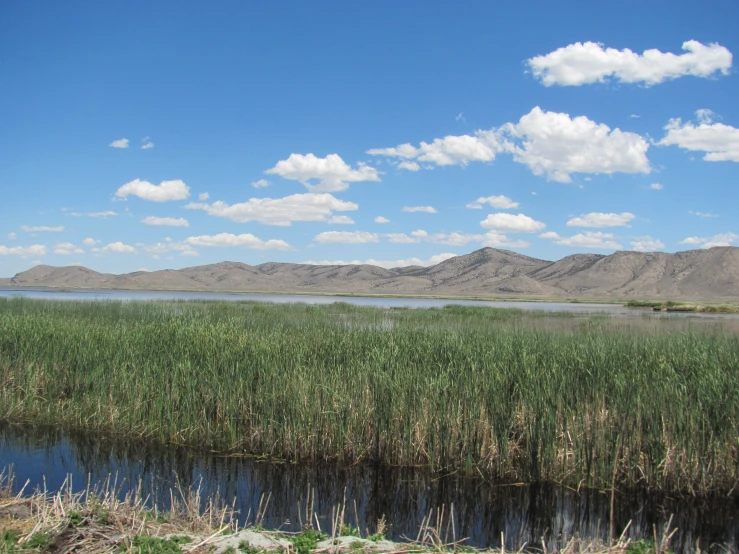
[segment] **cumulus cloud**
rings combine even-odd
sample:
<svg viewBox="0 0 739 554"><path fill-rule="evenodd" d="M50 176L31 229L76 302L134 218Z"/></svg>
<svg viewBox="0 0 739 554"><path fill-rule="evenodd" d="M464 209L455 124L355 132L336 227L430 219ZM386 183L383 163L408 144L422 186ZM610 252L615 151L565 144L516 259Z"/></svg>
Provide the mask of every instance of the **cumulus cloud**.
<svg viewBox="0 0 739 554"><path fill-rule="evenodd" d="M189 198L189 188L182 180L176 180L162 181L159 185L155 185L147 181L136 179L123 185L116 191L115 196L118 198L124 199L131 195L150 201L159 202L182 200Z"/></svg>
<svg viewBox="0 0 739 554"><path fill-rule="evenodd" d="M265 179L260 179L251 183L251 186L255 188L264 188L270 186L271 182Z"/></svg>
<svg viewBox="0 0 739 554"><path fill-rule="evenodd" d="M500 231L521 232L537 232L547 227L543 222L537 221L530 217L524 214L495 213L489 215L480 223L483 228Z"/></svg>
<svg viewBox="0 0 739 554"><path fill-rule="evenodd" d="M467 209L482 209L486 204L497 209L511 209L520 207L518 203L505 196L501 195L499 196L480 197L476 200L465 205Z"/></svg>
<svg viewBox="0 0 739 554"><path fill-rule="evenodd" d="M578 217L572 218L566 222L566 226L603 228L608 227L628 226L631 221L637 217L633 213L625 212L619 214L615 213L608 213L594 212L587 214L583 214Z"/></svg>
<svg viewBox="0 0 739 554"><path fill-rule="evenodd" d="M57 244L53 252L58 255L84 254L85 252L84 250L69 242L65 242Z"/></svg>
<svg viewBox="0 0 739 554"><path fill-rule="evenodd" d="M383 224L391 222L390 221L390 220L382 216L378 216L374 218L374 222L379 224Z"/></svg>
<svg viewBox="0 0 739 554"><path fill-rule="evenodd" d="M665 127L667 134L658 144L663 145L674 145L689 151L706 152L702 160L709 161L728 161L739 162L739 129L720 123L714 123L712 119L713 114L708 110L698 110L696 113L698 124L690 122L683 123L680 118L672 118Z"/></svg>
<svg viewBox="0 0 739 554"><path fill-rule="evenodd" d="M112 211L102 211L100 212L91 212L87 214L89 217L105 219L119 215L116 212Z"/></svg>
<svg viewBox="0 0 739 554"><path fill-rule="evenodd" d="M130 254L136 254L137 252L133 246L127 245L120 241L117 241L100 248L93 248L92 251L99 254L117 253Z"/></svg>
<svg viewBox="0 0 739 554"><path fill-rule="evenodd" d="M333 212L354 211L359 208L358 204L340 200L329 194L303 193L275 199L269 198L252 198L245 202L230 205L220 200L211 204L203 203L190 203L185 208L204 210L207 214L240 222L256 221L267 225L288 226L297 221L326 221L333 216Z"/></svg>
<svg viewBox="0 0 739 554"><path fill-rule="evenodd" d="M115 140L109 144L110 147L117 148L128 148L129 146L129 139L125 138Z"/></svg>
<svg viewBox="0 0 739 554"><path fill-rule="evenodd" d="M732 246L739 242L739 235L730 232L730 233L717 234L711 237L689 237L679 242L682 244L695 245L705 249L720 246Z"/></svg>
<svg viewBox="0 0 739 554"><path fill-rule="evenodd" d="M288 159L280 161L272 168L264 173L278 175L283 178L300 182L312 192L334 192L346 190L351 182L380 181L378 170L360 162L356 169L352 168L338 154L329 154L324 158L320 158L311 153L305 155L292 153ZM317 180L317 185L311 182Z"/></svg>
<svg viewBox="0 0 739 554"><path fill-rule="evenodd" d="M620 50L605 47L601 44L592 42L576 43L560 48L545 55L537 56L527 60L527 65L535 77L544 85L577 86L598 82L615 81L626 83L640 83L648 86L684 76L709 77L717 73L728 75L732 64L732 53L726 48L715 43L705 45L693 39L682 43L682 50L686 52L679 55L650 48L639 54L627 48Z"/></svg>
<svg viewBox="0 0 739 554"><path fill-rule="evenodd" d="M404 169L410 171L416 172L420 170L420 166L418 163L410 161L403 161L399 163L397 167L400 169Z"/></svg>
<svg viewBox="0 0 739 554"><path fill-rule="evenodd" d="M164 217L148 216L141 220L141 222L147 225L158 226L187 227L189 227L189 222L184 218Z"/></svg>
<svg viewBox="0 0 739 554"><path fill-rule="evenodd" d="M473 161L492 161L498 153L512 153L514 161L527 165L535 175L543 175L552 180L562 182L571 182L573 173L599 174L626 173L649 173L651 169L646 154L649 147L648 141L638 134L614 129L603 123L597 123L584 116L571 117L567 113L546 112L537 106L520 118L519 123L509 123L484 131L477 131L474 135L450 136L428 143L422 142L418 148L406 143L394 148L370 149L369 154L427 162L438 165L465 165Z"/></svg>
<svg viewBox="0 0 739 554"><path fill-rule="evenodd" d="M46 254L46 246L42 245L33 245L25 247L20 246L12 247L7 247L0 244L0 255L6 256L11 255L16 255L21 257L36 256L42 256Z"/></svg>
<svg viewBox="0 0 739 554"><path fill-rule="evenodd" d="M99 240L96 240L92 238L87 238L83 240L83 244L86 246L91 247L100 242Z"/></svg>
<svg viewBox="0 0 739 554"><path fill-rule="evenodd" d="M659 183L654 183L650 185L649 188L653 190L663 190L663 185Z"/></svg>
<svg viewBox="0 0 739 554"><path fill-rule="evenodd" d="M649 173L651 169L646 155L649 145L646 139L635 133L612 129L606 124L595 122L584 116L571 117L565 113L547 112L536 106L516 124L510 123L503 126L499 132L510 140L506 145L506 150L512 153L515 161L527 165L535 175L546 175L548 179L560 182L571 182L573 173L597 174L630 173Z"/></svg>
<svg viewBox="0 0 739 554"><path fill-rule="evenodd" d="M587 231L583 233L577 234L571 237L563 237L555 232L549 232L539 235L540 238L552 240L557 244L567 246L599 249L618 250L622 248L621 244L615 241L615 237L612 233L596 232Z"/></svg>
<svg viewBox="0 0 739 554"><path fill-rule="evenodd" d="M633 250L642 252L646 252L657 251L665 248L665 244L661 240L653 238L650 236L640 236L642 237L637 237L630 243Z"/></svg>
<svg viewBox="0 0 739 554"><path fill-rule="evenodd" d="M688 214L694 215L698 217L705 218L716 218L720 217L717 214L707 213L702 212L698 211L689 210Z"/></svg>
<svg viewBox="0 0 739 554"><path fill-rule="evenodd" d="M448 233L437 233L431 234L423 230L416 230L409 234L401 233L392 233L383 235L389 242L399 244L416 244L421 242L454 246L464 246L470 243L479 243L483 246L519 248L526 248L531 244L522 240L513 240L498 231L492 230L482 234L454 232Z"/></svg>
<svg viewBox="0 0 739 554"><path fill-rule="evenodd" d="M9 240L14 240L18 237L17 236L15 232L10 232L12 233L9 233L7 237L8 237Z"/></svg>
<svg viewBox="0 0 739 554"><path fill-rule="evenodd" d="M198 195L198 199L202 201L207 200L208 200L210 196L208 192L203 192L205 193L201 193Z"/></svg>
<svg viewBox="0 0 739 554"><path fill-rule="evenodd" d="M351 225L356 222L350 217L345 215L334 215L328 219L327 224L340 224Z"/></svg>
<svg viewBox="0 0 739 554"><path fill-rule="evenodd" d="M229 233L220 233L220 234L209 236L208 235L188 237L185 241L185 243L192 246L211 247L240 247L257 250L288 250L293 248L285 240L271 239L265 241L249 233L237 235Z"/></svg>
<svg viewBox="0 0 739 554"><path fill-rule="evenodd" d="M375 233L360 231L330 231L320 233L314 237L314 241L321 243L361 244L366 243L374 243L379 242L379 235Z"/></svg>
<svg viewBox="0 0 739 554"><path fill-rule="evenodd" d="M141 149L151 149L155 146L153 142L149 140L150 141L147 141L143 144L141 145Z"/></svg>
<svg viewBox="0 0 739 554"><path fill-rule="evenodd" d="M435 139L430 143L422 142L417 148L408 143L391 148L383 148L371 149L366 152L371 155L402 158L409 164L404 168L416 171L420 166L410 160L429 162L439 166L458 165L466 165L472 161L485 162L494 160L497 153L502 152L502 146L494 135L488 131L477 131L475 135L448 136Z"/></svg>
<svg viewBox="0 0 739 554"><path fill-rule="evenodd" d="M64 231L64 226L34 226L22 225L20 228L22 231L30 233L43 232L60 232Z"/></svg>
<svg viewBox="0 0 739 554"><path fill-rule="evenodd" d="M405 244L420 243L424 239L428 238L428 233L423 230L417 230L410 233L410 235L403 233L391 233L383 235L384 237L388 239L388 242L401 244Z"/></svg>
<svg viewBox="0 0 739 554"><path fill-rule="evenodd" d="M404 206L402 209L403 212L415 213L419 212L424 213L434 214L438 213L434 207L430 206Z"/></svg>
<svg viewBox="0 0 739 554"><path fill-rule="evenodd" d="M197 256L198 254L191 245L184 242L177 242L168 237L162 242L150 244L138 243L136 245L148 253L153 254L152 258L159 259L160 254L175 252L180 252L181 255L193 256Z"/></svg>
<svg viewBox="0 0 739 554"><path fill-rule="evenodd" d="M320 261L307 261L303 263L311 265L372 265L388 269L411 266L421 266L426 267L435 265L458 255L450 253L441 253L424 260L416 257L391 261L383 260L370 259L363 261L356 260L352 261L330 261L326 260Z"/></svg>

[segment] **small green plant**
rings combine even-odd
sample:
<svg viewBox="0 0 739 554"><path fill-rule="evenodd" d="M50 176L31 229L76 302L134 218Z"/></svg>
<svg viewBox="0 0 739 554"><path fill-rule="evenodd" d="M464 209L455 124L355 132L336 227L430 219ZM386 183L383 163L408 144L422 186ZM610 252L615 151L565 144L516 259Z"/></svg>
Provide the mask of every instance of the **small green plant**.
<svg viewBox="0 0 739 554"><path fill-rule="evenodd" d="M315 529L306 529L292 539L292 542L296 550L297 554L307 554L312 550L316 549L318 541L320 541L328 536Z"/></svg>
<svg viewBox="0 0 739 554"><path fill-rule="evenodd" d="M236 549L232 546L228 546L223 552L223 554L236 554Z"/></svg>
<svg viewBox="0 0 739 554"><path fill-rule="evenodd" d="M238 550L244 554L257 554L261 551L259 549L249 544L247 541L243 540L238 544Z"/></svg>
<svg viewBox="0 0 739 554"><path fill-rule="evenodd" d="M13 530L4 530L0 535L0 547L2 547L4 551L10 551L11 547L15 546L19 538L17 532Z"/></svg>
<svg viewBox="0 0 739 554"><path fill-rule="evenodd" d="M648 540L640 540L631 543L627 549L627 553L632 554L648 554L655 553L656 549L654 541Z"/></svg>
<svg viewBox="0 0 739 554"><path fill-rule="evenodd" d="M26 544L27 544L28 548L46 548L51 542L51 536L47 533L34 533L29 539Z"/></svg>
<svg viewBox="0 0 739 554"><path fill-rule="evenodd" d="M70 525L74 527L80 526L85 520L85 517L79 512L73 511L69 513Z"/></svg>
<svg viewBox="0 0 739 554"><path fill-rule="evenodd" d="M359 535L359 530L355 527L353 527L349 524L345 524L341 526L340 532L340 536L354 536L358 537Z"/></svg>
<svg viewBox="0 0 739 554"><path fill-rule="evenodd" d="M149 536L137 535L132 540L132 552L136 554L181 554L182 550L179 545L190 543L192 539L182 536L176 537L172 537L168 539L162 539Z"/></svg>
<svg viewBox="0 0 739 554"><path fill-rule="evenodd" d="M364 543L360 541L354 541L349 544L351 552L352 551L356 551L361 550L365 547L365 543Z"/></svg>
<svg viewBox="0 0 739 554"><path fill-rule="evenodd" d="M375 533L371 535L370 534L369 539L370 541L377 542L382 541L386 539L386 536L382 533Z"/></svg>

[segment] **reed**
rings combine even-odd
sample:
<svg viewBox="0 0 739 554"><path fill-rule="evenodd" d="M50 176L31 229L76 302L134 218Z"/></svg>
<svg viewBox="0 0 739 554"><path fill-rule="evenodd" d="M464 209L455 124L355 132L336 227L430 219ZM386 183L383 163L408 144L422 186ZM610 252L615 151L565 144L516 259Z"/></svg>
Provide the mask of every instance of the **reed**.
<svg viewBox="0 0 739 554"><path fill-rule="evenodd" d="M624 485L667 491L730 492L739 478L739 335L716 325L646 319L631 322L603 317L578 319L570 314L550 315L484 308L453 307L429 310L386 310L338 304L322 306L219 302L56 302L13 299L0 301L0 419L52 423L238 452L305 461L324 460L429 466L434 470L461 470L488 478L517 481L554 480L572 485L608 488Z"/></svg>

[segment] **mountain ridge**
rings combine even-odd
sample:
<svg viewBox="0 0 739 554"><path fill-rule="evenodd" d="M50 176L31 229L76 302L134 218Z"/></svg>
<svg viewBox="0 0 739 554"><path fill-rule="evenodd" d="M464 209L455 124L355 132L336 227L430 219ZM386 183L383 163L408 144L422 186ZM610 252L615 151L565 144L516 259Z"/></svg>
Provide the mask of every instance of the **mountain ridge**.
<svg viewBox="0 0 739 554"><path fill-rule="evenodd" d="M82 266L36 266L9 279L0 279L1 286L32 286L161 290L203 290L224 291L436 295L622 299L739 300L739 247L715 247L708 249L683 251L675 253L619 251L610 255L590 254L574 254L552 262L501 249L483 248L427 267L409 266L389 269L367 264L355 265L317 265L293 263L268 262L256 265L228 261L176 270L139 271L120 275L97 272Z"/></svg>

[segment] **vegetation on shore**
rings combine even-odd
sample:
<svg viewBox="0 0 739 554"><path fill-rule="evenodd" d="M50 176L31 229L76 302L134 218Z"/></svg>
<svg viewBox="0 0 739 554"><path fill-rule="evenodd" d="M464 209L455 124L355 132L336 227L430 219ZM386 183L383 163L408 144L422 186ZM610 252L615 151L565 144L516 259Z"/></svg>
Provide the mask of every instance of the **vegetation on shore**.
<svg viewBox="0 0 739 554"><path fill-rule="evenodd" d="M215 448L240 453L302 460L369 461L397 465L427 465L436 470L462 470L489 478L519 482L545 479L572 485L611 488L617 483L663 491L730 492L739 478L739 336L711 325L692 327L667 320L636 330L603 316L584 320L572 316L453 306L438 310L378 309L336 304L324 306L196 302L143 303L38 301L15 299L0 301L0 419L52 423Z"/></svg>
<svg viewBox="0 0 739 554"><path fill-rule="evenodd" d="M167 511L148 505L136 489L122 497L111 476L99 487L76 492L67 480L59 491L15 491L12 469L5 468L0 471L0 553L78 553L179 554L185 552L196 554L369 554L382 552L396 554L504 553L505 549L475 549L465 545L466 539L449 532L449 523L454 514L446 510L431 511L425 518L416 538L401 543L388 541L385 536L386 522L381 518L372 534L363 538L360 531L345 522L346 504L334 506L330 527L322 531L310 506L306 506L305 527L298 533L265 530L260 522L270 498L262 498L260 509L246 526L240 528L229 506L214 498L204 503L199 490L171 490L171 505ZM558 551L569 554L645 554L669 552L669 544L676 531L668 522L661 533L652 540L631 541L626 536L629 526L616 538L607 542L599 539L584 540L577 538L568 539Z"/></svg>
<svg viewBox="0 0 739 554"><path fill-rule="evenodd" d="M735 303L698 303L686 302L664 301L636 300L630 300L623 304L627 307L638 308L650 308L662 311L727 314L732 314L739 313L739 304Z"/></svg>

